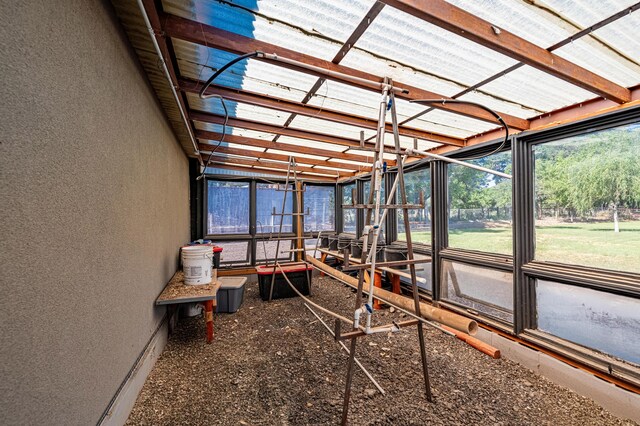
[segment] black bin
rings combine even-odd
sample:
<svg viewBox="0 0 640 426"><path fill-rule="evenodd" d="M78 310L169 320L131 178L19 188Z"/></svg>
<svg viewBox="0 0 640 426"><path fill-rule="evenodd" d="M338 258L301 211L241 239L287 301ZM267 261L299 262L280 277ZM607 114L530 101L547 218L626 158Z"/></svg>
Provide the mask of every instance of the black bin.
<svg viewBox="0 0 640 426"><path fill-rule="evenodd" d="M280 269L273 266L257 266L256 271L258 278L259 290L262 300L268 300L272 277L273 270L276 269L274 286L272 295L272 299L295 297L298 295L288 284ZM296 289L305 296L310 294L310 288L312 277L312 266L298 263L296 264L282 265L282 269L286 274L286 276Z"/></svg>

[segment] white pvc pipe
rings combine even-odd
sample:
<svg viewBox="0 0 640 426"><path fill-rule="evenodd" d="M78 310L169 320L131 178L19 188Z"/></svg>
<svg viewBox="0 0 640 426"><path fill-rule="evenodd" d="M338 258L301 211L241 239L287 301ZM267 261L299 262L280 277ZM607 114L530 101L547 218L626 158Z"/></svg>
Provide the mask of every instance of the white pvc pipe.
<svg viewBox="0 0 640 426"><path fill-rule="evenodd" d="M479 166L466 162L443 156L415 149L410 148L405 151L407 155L422 156L430 157L436 159L448 162L457 164L474 169L488 173L498 176L510 179L512 178L512 175Z"/></svg>
<svg viewBox="0 0 640 426"><path fill-rule="evenodd" d="M162 64L165 76L168 82L181 115L184 123L188 131L192 145L199 160L200 165L204 168L204 163L201 156L188 118L183 108L169 71L166 62L156 38L155 33L151 24L142 0L137 0L137 3L157 54Z"/></svg>

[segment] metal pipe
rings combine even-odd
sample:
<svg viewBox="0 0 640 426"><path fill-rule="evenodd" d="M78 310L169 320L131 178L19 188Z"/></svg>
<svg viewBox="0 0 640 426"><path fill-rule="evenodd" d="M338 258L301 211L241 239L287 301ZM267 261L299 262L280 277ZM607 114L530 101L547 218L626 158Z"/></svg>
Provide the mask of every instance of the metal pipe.
<svg viewBox="0 0 640 426"><path fill-rule="evenodd" d="M196 142L195 136L191 127L190 122L183 108L169 71L166 62L156 38L154 29L151 24L142 0L137 0L137 3L148 31L157 54L162 64L165 76L168 82L184 123L188 131L189 136L195 152L198 157L200 165L204 168L204 163Z"/></svg>
<svg viewBox="0 0 640 426"><path fill-rule="evenodd" d="M457 164L474 169L488 173L498 176L510 179L512 178L512 175L497 171L494 170L455 159L424 151L418 150L412 148L408 148L404 153L408 155L419 156L424 156L448 162Z"/></svg>
<svg viewBox="0 0 640 426"><path fill-rule="evenodd" d="M385 395L385 391L364 367L357 358L354 358L354 361L363 372L370 380L379 391L383 395ZM335 338L335 334L322 318L308 305L305 303L304 305L322 324L329 332ZM349 350L343 342L339 340L339 343L344 350L349 354L350 354Z"/></svg>

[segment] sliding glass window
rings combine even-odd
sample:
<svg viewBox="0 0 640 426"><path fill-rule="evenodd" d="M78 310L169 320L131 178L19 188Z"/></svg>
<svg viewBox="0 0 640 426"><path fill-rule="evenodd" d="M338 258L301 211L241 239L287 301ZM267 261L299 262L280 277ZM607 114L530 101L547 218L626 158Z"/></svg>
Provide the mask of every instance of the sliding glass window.
<svg viewBox="0 0 640 426"><path fill-rule="evenodd" d="M630 272L640 272L640 124L636 123L533 146L535 179L535 259Z"/></svg>
<svg viewBox="0 0 640 426"><path fill-rule="evenodd" d="M512 187L511 180L473 169L460 165L448 164L448 200L449 206L448 233L449 247L512 255ZM511 169L511 151L505 151L482 158L468 161L470 163L503 172L510 173Z"/></svg>
<svg viewBox="0 0 640 426"><path fill-rule="evenodd" d="M416 171L405 172L405 185L407 202L413 204L418 204L420 200L420 193L424 195L425 206L421 209L413 209L408 211L412 240L415 243L421 243L431 245L431 225L430 208L431 204L430 185L430 172L428 168L424 168ZM406 241L406 237L404 221L404 214L402 210L397 210L397 240L402 241ZM397 203L403 202L397 193L396 198Z"/></svg>
<svg viewBox="0 0 640 426"><path fill-rule="evenodd" d="M343 232L356 233L356 209L342 208L343 218ZM342 189L343 194L342 197L342 205L351 205L353 202L353 198L352 194L356 187L355 183L351 183L353 184L344 185Z"/></svg>

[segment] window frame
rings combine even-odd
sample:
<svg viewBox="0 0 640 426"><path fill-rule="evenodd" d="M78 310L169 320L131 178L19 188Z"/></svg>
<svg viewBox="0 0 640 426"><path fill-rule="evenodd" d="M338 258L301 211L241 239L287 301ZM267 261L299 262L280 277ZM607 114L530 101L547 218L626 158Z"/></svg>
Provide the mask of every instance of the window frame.
<svg viewBox="0 0 640 426"><path fill-rule="evenodd" d="M206 174L199 191L202 195L203 202L196 204L200 213L200 219L192 220L192 225L198 226L201 234L195 235L195 239L200 238L223 242L249 242L249 261L241 261L225 262L220 268L247 268L266 263L266 261L272 262L276 259L258 260L258 250L263 250L262 241L270 235L277 235L277 233L258 233L257 216L257 184L262 183L283 185L286 181L282 178L272 179L257 177L240 177L225 175ZM207 229L208 201L208 181L221 181L248 182L250 186L249 191L249 232L241 234L209 234ZM292 232L282 233L281 246L287 247L297 234L297 221L292 220ZM321 183L313 182L312 186L331 186L337 194L336 183ZM305 238L317 238L317 232L303 234ZM297 214L297 203L293 200L292 211ZM337 206L333 217L337 219ZM304 206L304 193L303 193L302 206ZM302 180L303 185L310 184ZM295 193L290 191L288 197ZM335 229L337 225L337 220L334 224ZM288 259L293 259L293 254Z"/></svg>

